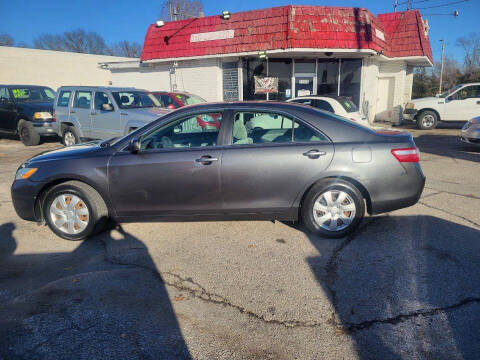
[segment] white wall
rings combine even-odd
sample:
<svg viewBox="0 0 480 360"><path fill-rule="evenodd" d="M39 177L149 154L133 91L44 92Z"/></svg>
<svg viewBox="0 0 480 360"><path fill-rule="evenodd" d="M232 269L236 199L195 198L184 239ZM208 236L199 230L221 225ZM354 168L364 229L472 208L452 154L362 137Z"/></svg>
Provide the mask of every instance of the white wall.
<svg viewBox="0 0 480 360"><path fill-rule="evenodd" d="M107 86L111 80L111 76L110 71L99 68L99 63L103 62L122 61L131 61L135 59L128 58L55 51L0 46L0 84L12 84L41 85L48 86L56 90L58 87L68 85L98 85Z"/></svg>
<svg viewBox="0 0 480 360"><path fill-rule="evenodd" d="M364 78L362 89L363 95L363 104L368 110L369 121L386 121L398 124L402 118L403 104L411 99L411 92L413 80L413 72L411 67L407 65L405 61L401 60L391 60L381 61L377 58L365 59ZM389 83L391 87L388 91L379 90L379 79L390 79ZM384 101L391 105L386 111L382 111L378 107L379 102ZM387 99L381 97L385 97L386 95Z"/></svg>
<svg viewBox="0 0 480 360"><path fill-rule="evenodd" d="M164 63L145 63L136 68L122 69L111 68L113 86L131 86L153 91L171 91L171 83L176 85L176 90L189 92L198 95L208 101L222 101L223 91L221 60L217 59L206 59L204 60L178 61L178 65L175 69L174 73L170 74L170 68L173 67L172 62Z"/></svg>

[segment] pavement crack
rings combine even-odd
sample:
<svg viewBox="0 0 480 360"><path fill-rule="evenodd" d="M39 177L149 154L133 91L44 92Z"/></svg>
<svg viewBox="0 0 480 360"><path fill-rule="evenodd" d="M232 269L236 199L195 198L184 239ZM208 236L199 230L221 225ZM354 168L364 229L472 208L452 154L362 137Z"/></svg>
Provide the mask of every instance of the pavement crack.
<svg viewBox="0 0 480 360"><path fill-rule="evenodd" d="M480 227L480 224L477 223L467 218L462 216L455 213L450 212L445 210L441 208L436 207L432 205L430 205L422 201L418 201L418 203L426 207L437 210L450 215L453 216L460 218L469 223L477 227Z"/></svg>
<svg viewBox="0 0 480 360"><path fill-rule="evenodd" d="M435 195L441 194L443 193L453 195L464 197L471 199L475 199L480 200L480 197L473 194L465 194L448 191L443 190L431 187L429 187L425 186L425 190L426 189L437 191L437 193L436 194L432 194L432 196ZM424 197L427 197L431 195L428 195Z"/></svg>
<svg viewBox="0 0 480 360"><path fill-rule="evenodd" d="M455 304L443 307L430 309L421 309L405 314L400 314L390 318L382 319L375 319L366 321L359 323L345 323L345 327L350 331L355 331L367 329L375 325L380 324L388 324L395 325L406 321L413 318L431 316L454 310L469 304L474 303L480 303L480 298L476 297L468 297Z"/></svg>

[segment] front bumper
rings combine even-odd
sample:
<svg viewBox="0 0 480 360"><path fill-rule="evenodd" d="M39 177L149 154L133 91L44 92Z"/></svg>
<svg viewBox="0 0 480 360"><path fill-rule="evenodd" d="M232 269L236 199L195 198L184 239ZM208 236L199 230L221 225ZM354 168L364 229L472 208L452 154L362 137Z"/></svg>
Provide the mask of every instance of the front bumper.
<svg viewBox="0 0 480 360"><path fill-rule="evenodd" d="M466 143L474 145L479 145L480 147L480 125L476 124L472 125L466 129L465 128L461 130L461 134L460 136L462 141Z"/></svg>
<svg viewBox="0 0 480 360"><path fill-rule="evenodd" d="M42 187L42 183L35 182L28 180L15 180L11 187L11 195L14 208L16 212L19 217L25 220L32 221L41 221L42 216L41 215L39 209L36 209L37 198L39 194Z"/></svg>
<svg viewBox="0 0 480 360"><path fill-rule="evenodd" d="M404 109L403 114L403 119L406 120L414 121L415 119L415 117L418 111L417 109Z"/></svg>
<svg viewBox="0 0 480 360"><path fill-rule="evenodd" d="M54 126L56 123L50 120L41 120L39 121L33 121L32 123L36 132L41 135L43 136L48 135L57 135L56 132L56 127Z"/></svg>

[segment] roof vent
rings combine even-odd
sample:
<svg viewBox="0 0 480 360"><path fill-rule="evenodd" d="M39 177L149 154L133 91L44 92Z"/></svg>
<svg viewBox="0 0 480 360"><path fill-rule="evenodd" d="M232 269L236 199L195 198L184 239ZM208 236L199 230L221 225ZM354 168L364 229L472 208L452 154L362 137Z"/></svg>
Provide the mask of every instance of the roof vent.
<svg viewBox="0 0 480 360"><path fill-rule="evenodd" d="M160 20L159 20L157 21L156 22L156 27L161 27L165 25L164 21Z"/></svg>

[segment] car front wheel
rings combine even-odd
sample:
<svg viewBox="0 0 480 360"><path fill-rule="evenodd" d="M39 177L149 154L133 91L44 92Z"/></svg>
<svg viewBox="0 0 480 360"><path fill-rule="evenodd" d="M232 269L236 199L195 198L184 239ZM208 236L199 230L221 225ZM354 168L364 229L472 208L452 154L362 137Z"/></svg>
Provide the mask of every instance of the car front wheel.
<svg viewBox="0 0 480 360"><path fill-rule="evenodd" d="M424 130L428 130L436 128L438 120L438 117L436 113L432 111L423 111L418 115L417 122L417 127L420 129Z"/></svg>
<svg viewBox="0 0 480 360"><path fill-rule="evenodd" d="M337 238L345 236L354 231L360 224L364 216L365 208L363 197L359 190L351 184L342 180L327 180L314 185L307 195L303 203L301 215L304 223L308 230L313 233L328 238Z"/></svg>
<svg viewBox="0 0 480 360"><path fill-rule="evenodd" d="M108 211L104 201L97 191L85 183L77 181L69 181L55 186L48 191L43 204L44 218L48 226L55 234L64 239L69 240L83 240L99 231L103 229L107 221L108 215Z"/></svg>

